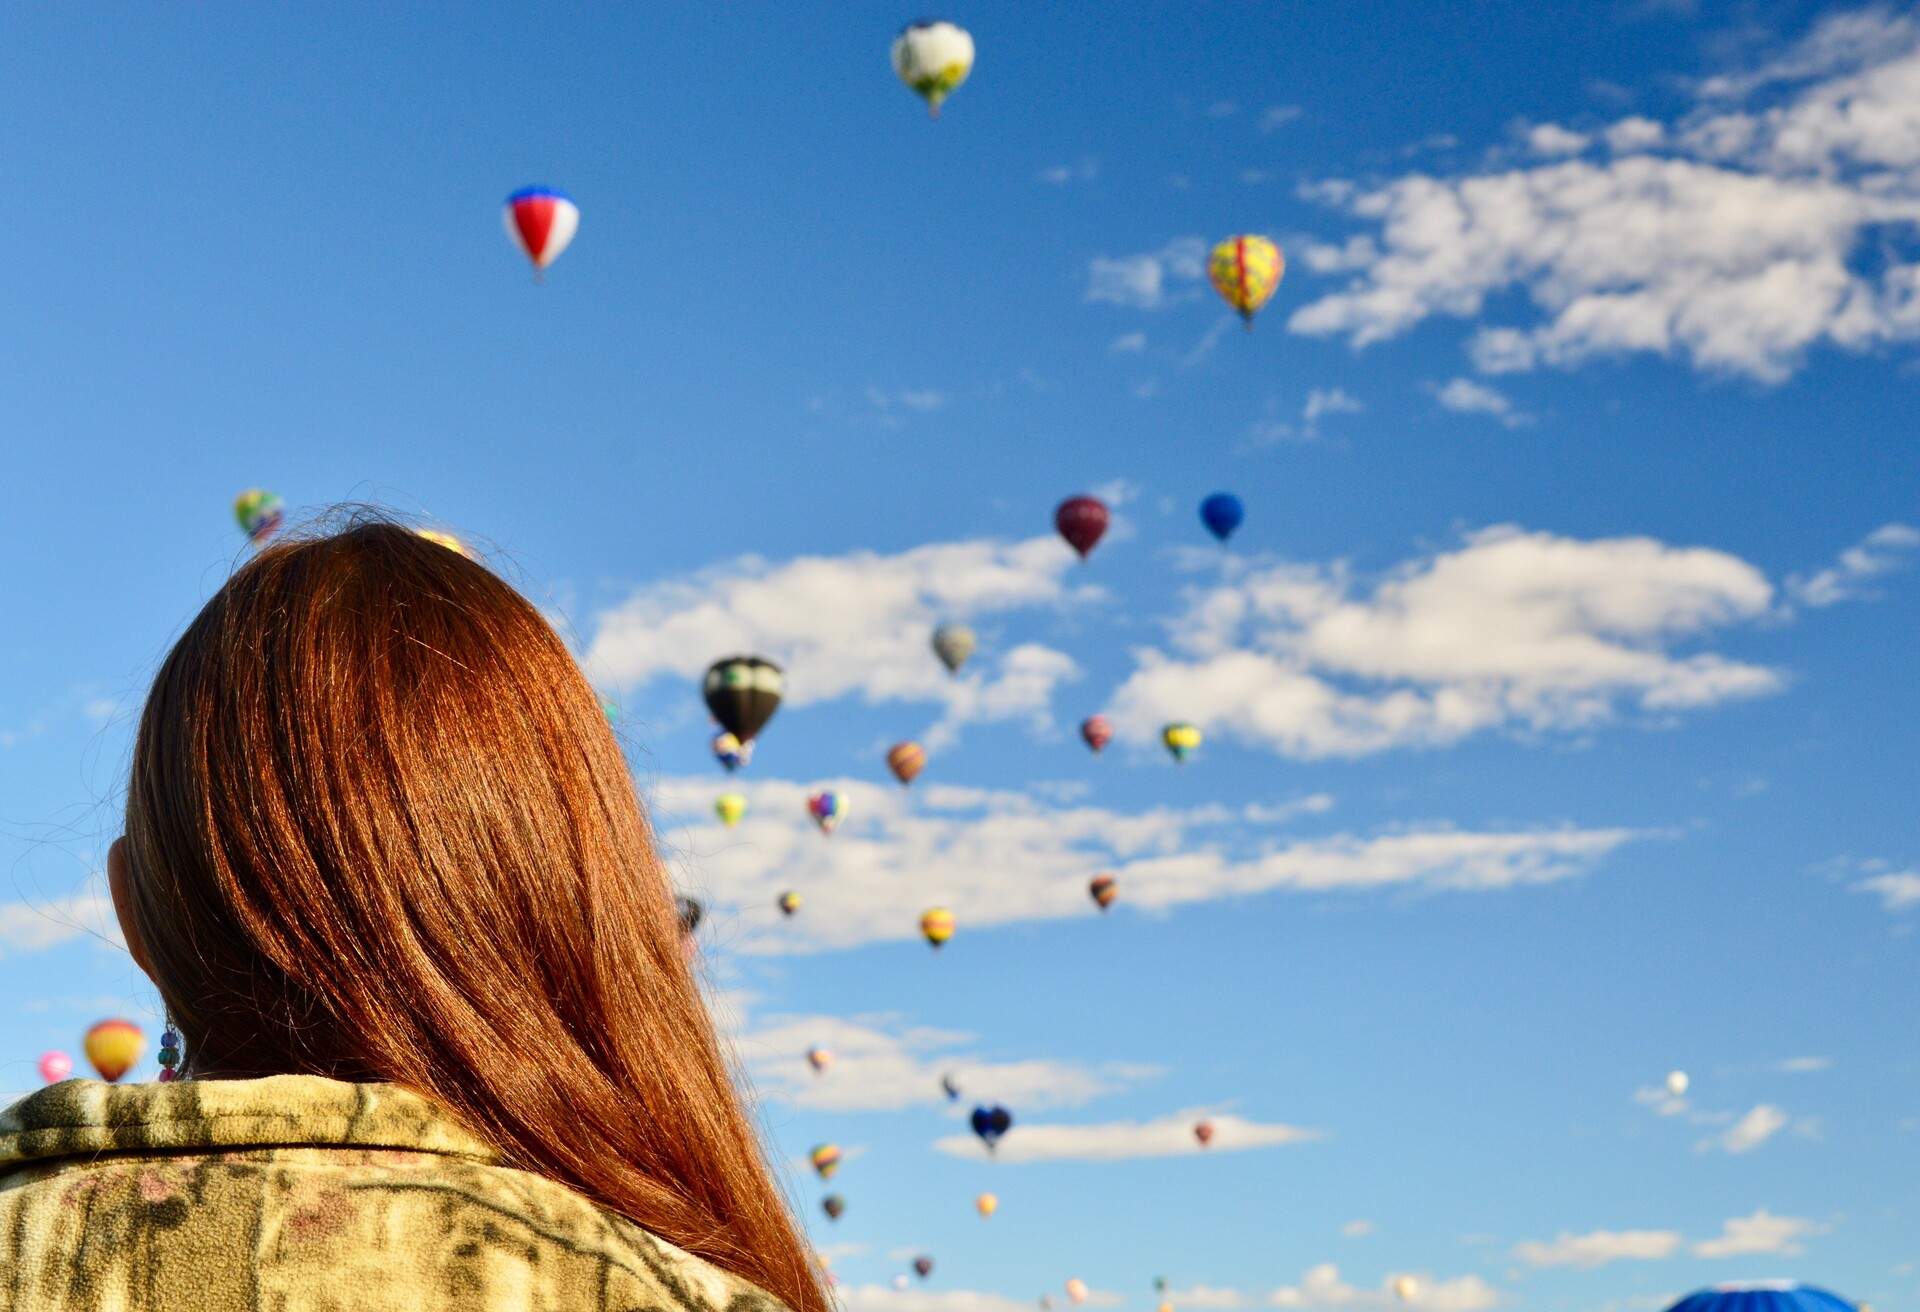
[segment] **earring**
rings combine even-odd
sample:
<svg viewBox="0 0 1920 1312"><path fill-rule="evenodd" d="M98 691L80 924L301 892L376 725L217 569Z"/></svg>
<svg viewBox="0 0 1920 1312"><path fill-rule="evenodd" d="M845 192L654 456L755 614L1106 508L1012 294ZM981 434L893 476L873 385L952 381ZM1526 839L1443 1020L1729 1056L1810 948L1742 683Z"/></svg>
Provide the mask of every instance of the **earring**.
<svg viewBox="0 0 1920 1312"><path fill-rule="evenodd" d="M161 1047L158 1054L158 1059L162 1068L158 1076L159 1082L168 1083L175 1081L179 1076L178 1069L182 1056L179 1036L170 1019L161 1038Z"/></svg>

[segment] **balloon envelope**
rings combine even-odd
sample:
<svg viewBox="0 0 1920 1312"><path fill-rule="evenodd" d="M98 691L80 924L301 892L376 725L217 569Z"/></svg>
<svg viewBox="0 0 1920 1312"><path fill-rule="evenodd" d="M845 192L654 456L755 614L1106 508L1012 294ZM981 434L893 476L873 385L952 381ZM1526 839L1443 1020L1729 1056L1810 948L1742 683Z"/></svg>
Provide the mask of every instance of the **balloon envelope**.
<svg viewBox="0 0 1920 1312"><path fill-rule="evenodd" d="M999 1203L997 1196L991 1193L982 1193L976 1198L975 1203L976 1210L983 1219L989 1218L997 1211Z"/></svg>
<svg viewBox="0 0 1920 1312"><path fill-rule="evenodd" d="M981 1105L974 1108L970 1116L970 1127L991 1151L999 1140L1011 1127L1013 1120L1011 1112L1002 1105Z"/></svg>
<svg viewBox="0 0 1920 1312"><path fill-rule="evenodd" d="M736 736L742 744L751 742L779 708L784 692L784 674L778 665L757 656L733 656L714 662L709 668L703 681L703 696L708 709L722 729Z"/></svg>
<svg viewBox="0 0 1920 1312"><path fill-rule="evenodd" d="M1244 507L1240 499L1231 493L1217 492L1207 497L1200 505L1200 516L1208 531L1220 541L1225 542L1244 520Z"/></svg>
<svg viewBox="0 0 1920 1312"><path fill-rule="evenodd" d="M538 270L544 270L568 247L578 228L579 211L572 199L562 192L543 186L529 186L514 192L507 198L503 214L504 225L509 236Z"/></svg>
<svg viewBox="0 0 1920 1312"><path fill-rule="evenodd" d="M1203 736L1198 728L1188 723L1178 722L1165 725L1162 735L1164 745L1176 761L1182 763L1188 760L1201 744Z"/></svg>
<svg viewBox="0 0 1920 1312"><path fill-rule="evenodd" d="M941 1088L950 1102L959 1099L961 1090L953 1074L944 1074L941 1079Z"/></svg>
<svg viewBox="0 0 1920 1312"><path fill-rule="evenodd" d="M1196 1123L1193 1128L1194 1137L1203 1148L1209 1145L1215 1134L1215 1127L1211 1121L1203 1120Z"/></svg>
<svg viewBox="0 0 1920 1312"><path fill-rule="evenodd" d="M1403 1302L1411 1302L1419 1292L1419 1282L1414 1276L1404 1274L1395 1277L1392 1282L1392 1287L1397 1297Z"/></svg>
<svg viewBox="0 0 1920 1312"><path fill-rule="evenodd" d="M1237 235L1223 240L1212 251L1209 261L1209 277L1220 296L1239 313L1250 328L1254 316L1270 299L1284 274L1285 262L1279 247L1265 237L1256 235Z"/></svg>
<svg viewBox="0 0 1920 1312"><path fill-rule="evenodd" d="M778 901L778 905L783 914L790 917L798 911L803 904L803 898L798 892L790 890L782 893Z"/></svg>
<svg viewBox="0 0 1920 1312"><path fill-rule="evenodd" d="M253 488L239 493L234 503L234 514L237 523L253 543L263 542L281 526L284 518L284 504L279 496L265 489Z"/></svg>
<svg viewBox="0 0 1920 1312"><path fill-rule="evenodd" d="M1084 720L1080 727L1081 736L1091 750L1099 754L1114 736L1114 731L1110 722L1102 715L1096 714Z"/></svg>
<svg viewBox="0 0 1920 1312"><path fill-rule="evenodd" d="M834 1061L834 1055L830 1050L822 1047L815 1047L809 1049L806 1055L809 1064L815 1072L823 1071Z"/></svg>
<svg viewBox="0 0 1920 1312"><path fill-rule="evenodd" d="M1104 874L1094 878L1089 884L1089 893L1099 908L1104 912L1118 896L1117 880L1113 876Z"/></svg>
<svg viewBox="0 0 1920 1312"><path fill-rule="evenodd" d="M933 1260L928 1256L923 1255L915 1258L913 1262L914 1271L923 1280L929 1277L934 1267Z"/></svg>
<svg viewBox="0 0 1920 1312"><path fill-rule="evenodd" d="M924 913L920 922L921 932L930 945L937 949L952 938L956 924L954 915L951 910L944 908L931 908Z"/></svg>
<svg viewBox="0 0 1920 1312"><path fill-rule="evenodd" d="M830 835L844 819L849 805L847 795L836 790L820 790L810 795L807 804L808 811L822 832Z"/></svg>
<svg viewBox="0 0 1920 1312"><path fill-rule="evenodd" d="M74 1064L72 1057L63 1051L53 1050L42 1054L38 1060L38 1070L43 1080L49 1084L59 1082L71 1076Z"/></svg>
<svg viewBox="0 0 1920 1312"><path fill-rule="evenodd" d="M977 642L975 633L970 627L960 624L943 624L934 631L932 642L935 653L950 673L956 673L975 650Z"/></svg>
<svg viewBox="0 0 1920 1312"><path fill-rule="evenodd" d="M730 774L750 762L752 742L742 742L735 734L723 731L713 739L712 749L716 759Z"/></svg>
<svg viewBox="0 0 1920 1312"><path fill-rule="evenodd" d="M968 77L975 58L975 47L971 34L951 22L928 20L910 24L897 35L891 47L891 61L897 76L926 101L930 116L937 117L942 103Z"/></svg>
<svg viewBox="0 0 1920 1312"><path fill-rule="evenodd" d="M844 1213L846 1206L844 1199L839 1194L831 1194L822 1199L822 1208L830 1220L836 1220Z"/></svg>
<svg viewBox="0 0 1920 1312"><path fill-rule="evenodd" d="M682 934L689 936L694 934L703 918L704 908L700 901L686 896L678 896L675 901Z"/></svg>
<svg viewBox="0 0 1920 1312"><path fill-rule="evenodd" d="M1077 1304L1083 1303L1087 1299L1089 1291L1084 1281L1074 1277L1066 1282L1065 1289L1070 1299Z"/></svg>
<svg viewBox="0 0 1920 1312"><path fill-rule="evenodd" d="M1786 1281L1723 1285L1695 1292L1671 1305L1666 1312L1856 1312L1855 1305L1823 1289Z"/></svg>
<svg viewBox="0 0 1920 1312"><path fill-rule="evenodd" d="M822 1179L829 1179L834 1175L841 1160L841 1150L834 1144L822 1144L815 1146L810 1155L811 1164Z"/></svg>
<svg viewBox="0 0 1920 1312"><path fill-rule="evenodd" d="M1110 516L1107 506L1097 498L1087 495L1077 495L1062 501L1055 511L1055 526L1058 533L1084 559L1096 546L1108 528Z"/></svg>
<svg viewBox="0 0 1920 1312"><path fill-rule="evenodd" d="M98 1023L87 1031L83 1044L85 1055L102 1079L108 1082L116 1082L135 1065L144 1051L146 1037L140 1027L125 1019L110 1019Z"/></svg>
<svg viewBox="0 0 1920 1312"><path fill-rule="evenodd" d="M1665 1079L1665 1087L1670 1096L1678 1098L1684 1095L1690 1087L1690 1078L1686 1072L1676 1069L1668 1073Z"/></svg>
<svg viewBox="0 0 1920 1312"><path fill-rule="evenodd" d="M722 795L716 799L715 812L725 826L730 828L737 824L745 814L748 808L748 800L744 795L736 792L729 792Z"/></svg>
<svg viewBox="0 0 1920 1312"><path fill-rule="evenodd" d="M887 764L894 775L903 786L910 785L924 769L926 753L919 743L908 741L895 744L887 754Z"/></svg>

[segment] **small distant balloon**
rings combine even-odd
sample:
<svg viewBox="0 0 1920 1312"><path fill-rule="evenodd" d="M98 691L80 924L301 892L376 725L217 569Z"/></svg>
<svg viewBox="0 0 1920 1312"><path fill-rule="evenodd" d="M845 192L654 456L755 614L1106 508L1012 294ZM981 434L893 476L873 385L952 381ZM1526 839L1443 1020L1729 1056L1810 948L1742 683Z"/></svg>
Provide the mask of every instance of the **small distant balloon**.
<svg viewBox="0 0 1920 1312"><path fill-rule="evenodd" d="M897 1291L904 1291L910 1287L910 1279L904 1274L896 1274L891 1281L892 1288Z"/></svg>
<svg viewBox="0 0 1920 1312"><path fill-rule="evenodd" d="M996 1149L999 1141L1011 1128L1013 1121L1012 1113L1002 1105L981 1105L974 1108L969 1119L971 1129L990 1151Z"/></svg>
<svg viewBox="0 0 1920 1312"><path fill-rule="evenodd" d="M1202 732L1194 725L1182 721L1165 725L1162 735L1164 745L1177 763L1184 763L1197 751L1203 740Z"/></svg>
<svg viewBox="0 0 1920 1312"><path fill-rule="evenodd" d="M1080 726L1081 736L1089 748L1096 753L1101 752L1114 736L1113 726L1104 715L1095 714L1086 718Z"/></svg>
<svg viewBox="0 0 1920 1312"><path fill-rule="evenodd" d="M896 75L926 101L930 117L937 118L943 101L967 79L975 60L975 46L970 33L949 21L924 20L907 25L896 37L891 48L891 60Z"/></svg>
<svg viewBox="0 0 1920 1312"><path fill-rule="evenodd" d="M1665 1078L1665 1086L1669 1095L1676 1098L1684 1096L1690 1087L1690 1077L1685 1071L1676 1069L1669 1072Z"/></svg>
<svg viewBox="0 0 1920 1312"><path fill-rule="evenodd" d="M57 1083L71 1077L74 1065L72 1057L62 1051L52 1050L42 1054L37 1063L39 1074L47 1084Z"/></svg>
<svg viewBox="0 0 1920 1312"><path fill-rule="evenodd" d="M784 675L781 667L759 656L732 656L713 662L703 679L703 696L710 713L722 729L736 736L743 745L751 742L779 708L784 694Z"/></svg>
<svg viewBox="0 0 1920 1312"><path fill-rule="evenodd" d="M1411 1275L1402 1274L1395 1277L1392 1282L1392 1289L1401 1302L1413 1302L1419 1293L1420 1287L1418 1279Z"/></svg>
<svg viewBox="0 0 1920 1312"><path fill-rule="evenodd" d="M982 1193L975 1199L975 1209L982 1219L990 1219L998 1209L999 1203L997 1196L991 1193Z"/></svg>
<svg viewBox="0 0 1920 1312"><path fill-rule="evenodd" d="M413 531L419 537L449 550L464 557L471 558L471 554L462 540L455 535L446 531L424 528L417 528Z"/></svg>
<svg viewBox="0 0 1920 1312"><path fill-rule="evenodd" d="M1110 513L1104 502L1092 496L1083 494L1067 498L1057 507L1054 521L1057 532L1084 560L1104 536L1110 521Z"/></svg>
<svg viewBox="0 0 1920 1312"><path fill-rule="evenodd" d="M284 518L284 503L278 495L263 489L253 488L242 492L236 498L233 509L236 521L251 542L258 544L268 539L282 525Z"/></svg>
<svg viewBox="0 0 1920 1312"><path fill-rule="evenodd" d="M841 1151L836 1145L828 1143L815 1146L810 1154L810 1160L813 1167L822 1179L830 1179L836 1173L842 1157Z"/></svg>
<svg viewBox="0 0 1920 1312"><path fill-rule="evenodd" d="M837 1221L847 1208L844 1198L837 1194L830 1194L822 1199L822 1209L831 1221Z"/></svg>
<svg viewBox="0 0 1920 1312"><path fill-rule="evenodd" d="M920 927L923 937L936 950L952 938L955 931L956 923L954 913L949 909L937 907L926 910L920 921Z"/></svg>
<svg viewBox="0 0 1920 1312"><path fill-rule="evenodd" d="M1116 899L1118 894L1117 880L1111 875L1104 874L1095 877L1090 883L1088 892L1101 911L1106 911Z"/></svg>
<svg viewBox="0 0 1920 1312"><path fill-rule="evenodd" d="M680 927L682 934L690 938L696 932L704 914L703 904L696 899L684 895L676 897L676 906Z"/></svg>
<svg viewBox="0 0 1920 1312"><path fill-rule="evenodd" d="M1157 1305L1156 1312L1174 1312L1174 1304L1170 1301L1162 1301Z"/></svg>
<svg viewBox="0 0 1920 1312"><path fill-rule="evenodd" d="M1200 507L1200 517L1207 530L1221 542L1226 542L1244 521L1244 507L1239 497L1227 492L1217 492L1205 498Z"/></svg>
<svg viewBox="0 0 1920 1312"><path fill-rule="evenodd" d="M833 1063L834 1055L831 1050L823 1047L814 1047L807 1050L806 1058L812 1069L816 1072L823 1072Z"/></svg>
<svg viewBox="0 0 1920 1312"><path fill-rule="evenodd" d="M912 1264L915 1273L923 1280L927 1279L931 1274L934 1268L934 1261L930 1256L922 1255L916 1257Z"/></svg>
<svg viewBox="0 0 1920 1312"><path fill-rule="evenodd" d="M1237 235L1224 240L1215 246L1209 258L1209 276L1216 291L1242 318L1250 330L1254 316L1270 299L1284 275L1285 261L1280 249L1269 239L1256 235Z"/></svg>
<svg viewBox="0 0 1920 1312"><path fill-rule="evenodd" d="M803 898L797 891L789 890L782 893L778 900L778 905L783 915L790 917L798 911L803 904Z"/></svg>
<svg viewBox="0 0 1920 1312"><path fill-rule="evenodd" d="M503 219L507 233L531 262L537 275L551 265L568 246L576 234L579 222L579 209L568 195L549 187L530 186L511 193L505 204Z"/></svg>
<svg viewBox="0 0 1920 1312"><path fill-rule="evenodd" d="M941 625L935 629L932 639L933 650L950 673L957 673L976 648L977 642L974 630L963 624L952 623Z"/></svg>
<svg viewBox="0 0 1920 1312"><path fill-rule="evenodd" d="M717 761L730 773L746 765L751 760L752 742L744 742L733 733L722 731L712 741L712 751Z"/></svg>
<svg viewBox="0 0 1920 1312"><path fill-rule="evenodd" d="M942 1090L949 1101L957 1101L961 1094L961 1088L952 1073L942 1075L940 1083Z"/></svg>
<svg viewBox="0 0 1920 1312"><path fill-rule="evenodd" d="M116 1082L137 1063L144 1051L146 1041L144 1033L138 1025L123 1019L109 1019L97 1023L86 1032L83 1042L83 1049L88 1060L102 1079L110 1083Z"/></svg>
<svg viewBox="0 0 1920 1312"><path fill-rule="evenodd" d="M1065 1290L1072 1303L1081 1304L1085 1302L1089 1293L1088 1287L1085 1282L1077 1278L1066 1281Z"/></svg>
<svg viewBox="0 0 1920 1312"><path fill-rule="evenodd" d="M887 764L899 782L904 786L910 785L923 770L926 760L926 750L916 742L906 741L894 745L887 754Z"/></svg>
<svg viewBox="0 0 1920 1312"><path fill-rule="evenodd" d="M845 817L850 803L846 794L837 790L819 790L810 795L807 801L807 810L823 834L831 835Z"/></svg>
<svg viewBox="0 0 1920 1312"><path fill-rule="evenodd" d="M715 800L715 813L725 826L730 828L736 825L744 816L748 809L748 800L745 795L737 792L729 792L721 795Z"/></svg>
<svg viewBox="0 0 1920 1312"><path fill-rule="evenodd" d="M1153 1288L1158 1293L1165 1293L1168 1287L1168 1279L1164 1276L1156 1276L1153 1281Z"/></svg>
<svg viewBox="0 0 1920 1312"><path fill-rule="evenodd" d="M1199 1145L1203 1148L1209 1146L1215 1135L1215 1126L1210 1120L1201 1120L1194 1125L1192 1132Z"/></svg>

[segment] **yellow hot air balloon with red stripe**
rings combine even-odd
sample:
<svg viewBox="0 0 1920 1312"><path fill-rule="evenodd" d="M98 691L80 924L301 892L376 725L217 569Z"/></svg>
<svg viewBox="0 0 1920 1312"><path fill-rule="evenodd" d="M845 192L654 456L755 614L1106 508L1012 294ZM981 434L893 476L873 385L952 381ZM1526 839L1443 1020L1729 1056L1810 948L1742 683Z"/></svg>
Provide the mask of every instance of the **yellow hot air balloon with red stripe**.
<svg viewBox="0 0 1920 1312"><path fill-rule="evenodd" d="M1272 297L1284 274L1285 262L1281 251L1271 240L1259 235L1243 234L1227 238L1214 247L1209 260L1209 276L1217 292L1243 319L1250 330L1253 317Z"/></svg>
<svg viewBox="0 0 1920 1312"><path fill-rule="evenodd" d="M921 933L933 948L937 949L952 938L956 924L954 913L947 908L937 907L926 910L920 921Z"/></svg>
<svg viewBox="0 0 1920 1312"><path fill-rule="evenodd" d="M99 1022L87 1031L83 1045L86 1056L102 1079L108 1082L116 1082L134 1066L143 1054L146 1042L144 1033L138 1025L123 1019L110 1019Z"/></svg>

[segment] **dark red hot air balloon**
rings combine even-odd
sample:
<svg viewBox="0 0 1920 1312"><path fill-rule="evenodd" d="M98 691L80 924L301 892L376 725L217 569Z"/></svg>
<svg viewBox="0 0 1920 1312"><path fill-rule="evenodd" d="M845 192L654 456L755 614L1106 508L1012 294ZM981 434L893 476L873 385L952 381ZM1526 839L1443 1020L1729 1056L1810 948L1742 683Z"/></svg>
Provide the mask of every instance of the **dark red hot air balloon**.
<svg viewBox="0 0 1920 1312"><path fill-rule="evenodd" d="M1211 1142L1215 1133L1215 1128L1212 1122L1207 1120L1203 1120L1196 1123L1193 1127L1193 1135L1203 1149Z"/></svg>
<svg viewBox="0 0 1920 1312"><path fill-rule="evenodd" d="M1055 513L1055 526L1060 535L1084 560L1101 539L1109 526L1110 516L1108 507L1097 498L1087 495L1076 495L1061 502Z"/></svg>

